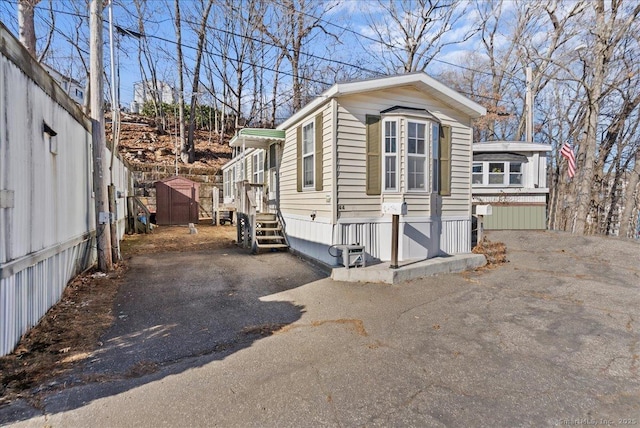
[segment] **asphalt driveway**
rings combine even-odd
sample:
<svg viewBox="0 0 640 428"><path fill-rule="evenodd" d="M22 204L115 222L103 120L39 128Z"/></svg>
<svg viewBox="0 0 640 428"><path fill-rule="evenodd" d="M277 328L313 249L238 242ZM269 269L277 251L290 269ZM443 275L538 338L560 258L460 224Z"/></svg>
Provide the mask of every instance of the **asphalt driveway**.
<svg viewBox="0 0 640 428"><path fill-rule="evenodd" d="M500 268L434 277L393 286L334 282L310 265L288 254L275 253L253 256L231 249L215 255L210 251L185 254L186 261L171 253L152 260L138 255L125 283L118 298L119 318L105 339L105 351L83 370L97 381L65 390L44 400L42 410L14 407L10 423L16 426L441 426L507 426L640 425L640 243L599 237L579 237L553 232L493 232L488 238L507 243L509 263Z"/></svg>

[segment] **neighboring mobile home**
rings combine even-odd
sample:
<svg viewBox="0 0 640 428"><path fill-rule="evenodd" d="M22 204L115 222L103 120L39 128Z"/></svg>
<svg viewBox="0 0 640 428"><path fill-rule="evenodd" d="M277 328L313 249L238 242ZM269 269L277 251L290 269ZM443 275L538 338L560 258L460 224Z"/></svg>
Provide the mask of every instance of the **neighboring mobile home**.
<svg viewBox="0 0 640 428"><path fill-rule="evenodd" d="M93 192L92 130L91 120L82 113L81 109L9 31L0 22L0 343L0 356L10 353L23 335L59 300L69 280L93 264L97 258L95 228L95 200ZM117 194L125 196L130 182L129 171L116 156L113 160L113 182ZM126 223L125 198L116 198L115 220L118 238L122 237ZM108 149L104 155L110 156Z"/></svg>
<svg viewBox="0 0 640 428"><path fill-rule="evenodd" d="M551 151L550 145L512 141L496 141L473 144L472 188L474 211L477 204L491 204L492 214L484 217L484 230L508 229L546 229L546 220L547 198L549 191L547 184L547 152Z"/></svg>
<svg viewBox="0 0 640 428"><path fill-rule="evenodd" d="M337 264L335 245L356 244L364 245L368 260L388 261L391 257L391 216L382 214L383 203L406 203L407 213L400 218L398 257L400 261L425 259L445 254L468 253L471 249L471 189L472 121L486 113L483 107L422 72L367 80L336 84L273 130L242 130L230 143L237 151L236 156L223 168L225 184L225 201L244 199L239 205L239 214L248 201L257 211L278 213L292 250L331 265Z"/></svg>

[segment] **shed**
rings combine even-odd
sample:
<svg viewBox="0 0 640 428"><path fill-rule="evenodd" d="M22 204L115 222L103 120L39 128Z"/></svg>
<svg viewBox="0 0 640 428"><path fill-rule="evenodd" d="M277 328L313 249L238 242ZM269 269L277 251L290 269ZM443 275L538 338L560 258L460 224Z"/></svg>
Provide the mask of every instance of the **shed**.
<svg viewBox="0 0 640 428"><path fill-rule="evenodd" d="M156 190L156 221L158 225L182 225L190 223L197 223L199 216L199 183L197 183L182 177L172 177L155 182Z"/></svg>

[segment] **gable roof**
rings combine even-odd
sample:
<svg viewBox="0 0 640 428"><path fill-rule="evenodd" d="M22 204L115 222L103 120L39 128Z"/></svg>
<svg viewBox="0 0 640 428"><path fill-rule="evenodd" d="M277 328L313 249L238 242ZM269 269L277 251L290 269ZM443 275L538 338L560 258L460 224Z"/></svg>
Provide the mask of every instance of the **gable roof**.
<svg viewBox="0 0 640 428"><path fill-rule="evenodd" d="M473 118L477 118L486 114L486 109L479 104L447 86L423 72L411 73L335 84L316 98L277 127L279 129L285 129L315 110L329 100L340 96L349 95L404 86L414 86L417 90L436 98Z"/></svg>

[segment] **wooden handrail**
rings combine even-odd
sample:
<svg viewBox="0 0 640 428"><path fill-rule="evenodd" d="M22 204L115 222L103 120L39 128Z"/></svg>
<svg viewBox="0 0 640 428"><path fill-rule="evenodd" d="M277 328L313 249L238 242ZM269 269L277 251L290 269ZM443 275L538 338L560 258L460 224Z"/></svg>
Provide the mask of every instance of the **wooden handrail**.
<svg viewBox="0 0 640 428"><path fill-rule="evenodd" d="M139 223L141 224L145 231L145 233L151 233L151 225L150 212L146 206L146 205L141 202L138 197L134 196L128 196L128 198L132 203L133 207L133 211L129 214L133 216L134 222L134 232L137 232ZM137 214L140 210L143 212L146 218L146 223L140 221Z"/></svg>

